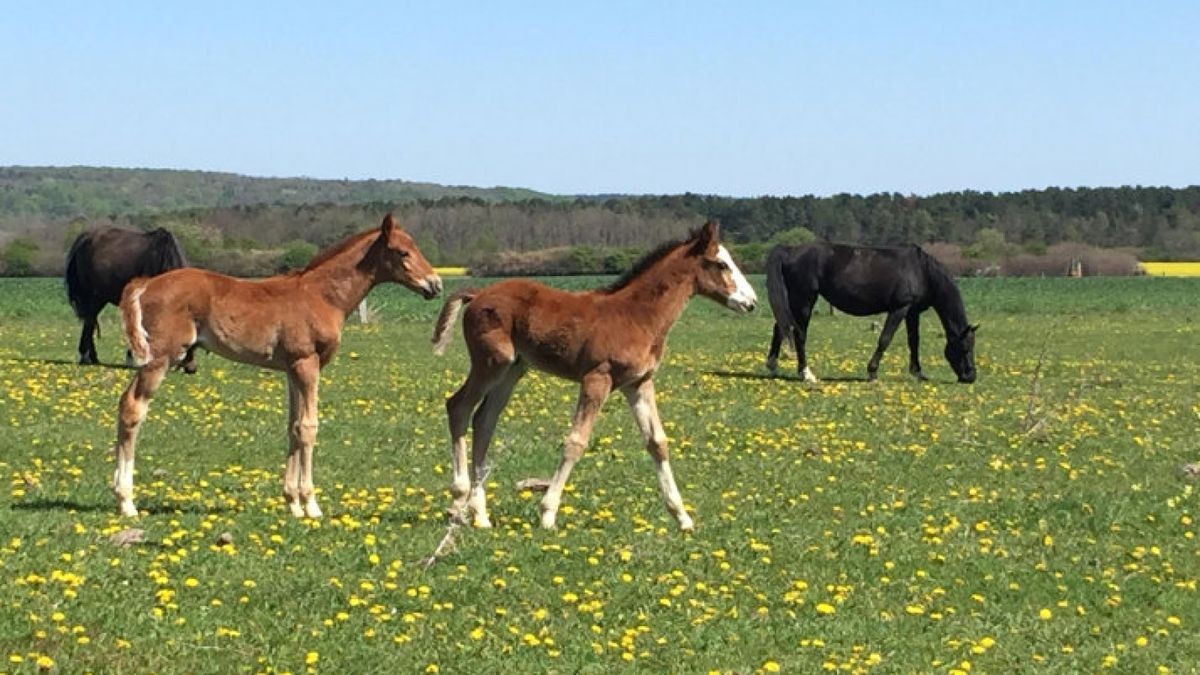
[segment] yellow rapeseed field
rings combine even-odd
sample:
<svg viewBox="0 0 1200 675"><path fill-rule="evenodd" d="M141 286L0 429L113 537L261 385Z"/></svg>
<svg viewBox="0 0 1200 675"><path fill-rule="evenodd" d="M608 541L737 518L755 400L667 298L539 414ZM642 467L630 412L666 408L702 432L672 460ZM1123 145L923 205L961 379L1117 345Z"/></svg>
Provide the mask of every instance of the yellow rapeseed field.
<svg viewBox="0 0 1200 675"><path fill-rule="evenodd" d="M1141 267L1147 275L1154 276L1187 277L1200 277L1200 261L1188 261L1186 262L1144 262L1140 263Z"/></svg>

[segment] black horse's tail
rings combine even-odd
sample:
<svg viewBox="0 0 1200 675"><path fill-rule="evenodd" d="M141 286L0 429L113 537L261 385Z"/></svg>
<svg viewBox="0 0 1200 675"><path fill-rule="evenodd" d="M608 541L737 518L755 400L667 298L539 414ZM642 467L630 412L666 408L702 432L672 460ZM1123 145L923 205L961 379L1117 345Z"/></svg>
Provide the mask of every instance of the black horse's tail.
<svg viewBox="0 0 1200 675"><path fill-rule="evenodd" d="M791 311L789 296L783 272L783 267L787 252L784 246L777 246L769 252L766 263L768 297L772 310L776 325L783 334L791 348L795 350L793 327L795 323L795 319Z"/></svg>
<svg viewBox="0 0 1200 675"><path fill-rule="evenodd" d="M86 281L83 277L80 258L91 237L91 232L85 231L79 235L72 244L67 255L65 277L68 299L77 317L81 320L87 318L85 315L89 306Z"/></svg>
<svg viewBox="0 0 1200 675"><path fill-rule="evenodd" d="M166 229L158 228L146 234L152 240L143 258L141 268L137 276L155 276L164 272L183 267L188 265L183 249L173 234Z"/></svg>

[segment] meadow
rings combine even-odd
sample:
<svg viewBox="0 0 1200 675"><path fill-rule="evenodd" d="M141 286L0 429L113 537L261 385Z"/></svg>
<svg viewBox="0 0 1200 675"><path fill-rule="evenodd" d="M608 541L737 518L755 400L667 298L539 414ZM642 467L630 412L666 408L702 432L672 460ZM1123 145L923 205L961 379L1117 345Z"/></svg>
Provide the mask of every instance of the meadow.
<svg viewBox="0 0 1200 675"><path fill-rule="evenodd" d="M674 330L656 386L681 491L698 529L678 533L658 496L652 466L621 396L610 400L568 488L555 532L538 528L537 494L515 488L518 479L551 475L576 397L575 385L532 373L522 381L496 432L489 487L493 530L458 530L453 546L426 569L421 563L445 535L449 457L443 401L465 377L467 358L460 339L439 359L429 349L432 320L440 306L397 288L378 288L370 297L380 320L348 326L338 358L324 373L315 474L325 519L291 519L281 497L286 408L283 377L201 354L197 375L171 374L155 399L138 445L137 520L118 519L110 489L116 402L132 371L74 365L78 329L58 280L0 280L0 598L0 672L382 672L848 672L1196 672L1200 657L1200 554L1196 489L1186 465L1200 461L1200 280L1159 278L964 279L962 286L970 319L980 323L977 384L958 385L942 356L941 328L932 312L923 318L925 384L909 378L902 330L872 384L863 377L880 321L819 313L810 329L809 354L820 384L765 377L763 364L771 323L769 311L740 316L697 298ZM124 347L112 308L104 313L101 360L119 364ZM144 529L144 541L120 547L110 537L129 527ZM598 279L555 280L579 288Z"/></svg>

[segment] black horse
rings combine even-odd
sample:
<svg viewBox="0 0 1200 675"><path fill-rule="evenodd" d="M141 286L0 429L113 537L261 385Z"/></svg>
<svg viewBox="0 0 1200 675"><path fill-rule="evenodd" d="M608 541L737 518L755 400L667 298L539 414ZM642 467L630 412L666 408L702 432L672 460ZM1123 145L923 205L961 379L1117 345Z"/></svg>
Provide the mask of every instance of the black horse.
<svg viewBox="0 0 1200 675"><path fill-rule="evenodd" d="M807 365L805 347L808 326L818 294L842 312L858 316L887 313L877 347L867 366L869 379L876 380L879 363L902 319L906 322L910 352L909 372L919 379L925 379L919 361L919 315L932 306L941 320L946 334L945 357L961 382L970 383L976 380L974 353L976 327L968 324L961 295L951 276L940 263L918 246L877 248L815 242L798 247L778 246L771 250L767 259L768 294L776 322L766 366L774 374L782 340L787 334L796 350L799 372L806 381L817 381Z"/></svg>
<svg viewBox="0 0 1200 675"><path fill-rule="evenodd" d="M99 364L93 336L99 332L98 315L107 303L119 305L123 289L128 282L137 277L152 276L187 265L182 249L174 236L162 227L149 232L134 231L111 227L100 227L80 233L72 245L67 256L65 277L68 299L76 314L84 322L79 343L79 364ZM194 364L189 358L183 369L194 372Z"/></svg>

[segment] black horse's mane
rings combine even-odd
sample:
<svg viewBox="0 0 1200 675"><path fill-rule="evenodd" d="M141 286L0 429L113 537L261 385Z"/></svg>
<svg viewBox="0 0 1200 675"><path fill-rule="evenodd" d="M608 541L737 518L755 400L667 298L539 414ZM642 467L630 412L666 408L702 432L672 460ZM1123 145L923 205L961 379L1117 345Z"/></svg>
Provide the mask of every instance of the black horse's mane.
<svg viewBox="0 0 1200 675"><path fill-rule="evenodd" d="M948 269L940 261L920 247L916 247L925 265L927 279L932 284L933 296L933 305L947 330L961 331L967 327L967 322L964 305L961 294Z"/></svg>

